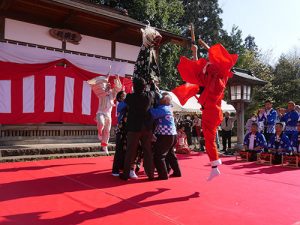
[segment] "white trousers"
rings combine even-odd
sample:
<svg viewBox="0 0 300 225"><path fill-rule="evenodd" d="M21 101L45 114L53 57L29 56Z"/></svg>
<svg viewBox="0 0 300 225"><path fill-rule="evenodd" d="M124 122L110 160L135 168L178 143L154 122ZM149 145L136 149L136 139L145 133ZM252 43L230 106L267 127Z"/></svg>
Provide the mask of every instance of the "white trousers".
<svg viewBox="0 0 300 225"><path fill-rule="evenodd" d="M99 141L100 139L101 145L102 146L107 146L108 144L109 139L110 135L111 123L111 117L100 113L98 113L96 119L97 117L97 121L98 137Z"/></svg>

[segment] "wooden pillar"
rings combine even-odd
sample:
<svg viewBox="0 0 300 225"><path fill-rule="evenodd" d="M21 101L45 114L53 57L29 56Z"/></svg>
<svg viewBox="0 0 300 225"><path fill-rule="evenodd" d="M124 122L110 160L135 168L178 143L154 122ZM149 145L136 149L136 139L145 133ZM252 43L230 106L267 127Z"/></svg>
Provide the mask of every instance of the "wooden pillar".
<svg viewBox="0 0 300 225"><path fill-rule="evenodd" d="M5 17L1 16L0 17L0 40L4 40L5 36Z"/></svg>
<svg viewBox="0 0 300 225"><path fill-rule="evenodd" d="M64 50L65 52L66 48L66 41L62 41L62 50Z"/></svg>
<svg viewBox="0 0 300 225"><path fill-rule="evenodd" d="M112 41L111 48L111 58L114 59L116 58L116 42L114 41Z"/></svg>

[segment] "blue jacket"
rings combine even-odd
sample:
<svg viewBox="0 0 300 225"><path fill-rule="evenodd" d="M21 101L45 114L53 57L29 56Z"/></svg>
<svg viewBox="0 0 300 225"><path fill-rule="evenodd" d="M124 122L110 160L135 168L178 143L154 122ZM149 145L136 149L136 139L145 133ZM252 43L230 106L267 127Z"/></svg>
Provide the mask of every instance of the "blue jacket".
<svg viewBox="0 0 300 225"><path fill-rule="evenodd" d="M127 106L127 104L123 101L121 102L119 102L117 106L117 111L118 123L120 123L126 112Z"/></svg>
<svg viewBox="0 0 300 225"><path fill-rule="evenodd" d="M300 153L299 142L300 144L300 132L296 132L296 134L295 132L291 140L291 144L293 148L294 152L296 152Z"/></svg>
<svg viewBox="0 0 300 225"><path fill-rule="evenodd" d="M297 123L299 118L299 114L294 110L290 111L284 114L285 115L281 118L281 122L285 122L286 126L285 125L285 130L286 132L290 132L294 133L297 132Z"/></svg>
<svg viewBox="0 0 300 225"><path fill-rule="evenodd" d="M256 132L254 140L254 148L259 146L263 148L267 147L267 143L265 138L264 135L259 132ZM253 133L250 132L245 136L244 141L244 145L248 146L249 148L251 134Z"/></svg>
<svg viewBox="0 0 300 225"><path fill-rule="evenodd" d="M268 115L267 113L266 120L266 133L275 133L275 126L277 118L277 114L276 110L272 109L271 109L269 113Z"/></svg>
<svg viewBox="0 0 300 225"><path fill-rule="evenodd" d="M155 108L151 108L150 111L151 114L156 123L156 127L154 133L160 135L177 135L175 122L174 120L173 113L170 106L164 105L159 105L159 106Z"/></svg>
<svg viewBox="0 0 300 225"><path fill-rule="evenodd" d="M278 140L276 140L276 134L273 134L270 139L268 144L268 148L277 149L281 149L287 152L291 152L292 151L292 147L290 141L288 137L285 133L282 133Z"/></svg>

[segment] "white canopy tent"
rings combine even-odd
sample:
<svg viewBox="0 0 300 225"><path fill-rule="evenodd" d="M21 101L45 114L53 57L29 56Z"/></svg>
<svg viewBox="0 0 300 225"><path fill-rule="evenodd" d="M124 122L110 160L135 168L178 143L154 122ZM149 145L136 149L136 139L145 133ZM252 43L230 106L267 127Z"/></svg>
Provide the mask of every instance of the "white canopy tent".
<svg viewBox="0 0 300 225"><path fill-rule="evenodd" d="M185 104L184 106L181 105L177 97L173 92L163 91L161 92L168 92L172 97L173 111L176 112L190 112L201 113L201 106L198 102L198 100L194 97L190 98ZM222 103L221 107L223 112L227 111L230 113L235 113L236 111L234 107L232 105L228 104L223 100L222 99Z"/></svg>

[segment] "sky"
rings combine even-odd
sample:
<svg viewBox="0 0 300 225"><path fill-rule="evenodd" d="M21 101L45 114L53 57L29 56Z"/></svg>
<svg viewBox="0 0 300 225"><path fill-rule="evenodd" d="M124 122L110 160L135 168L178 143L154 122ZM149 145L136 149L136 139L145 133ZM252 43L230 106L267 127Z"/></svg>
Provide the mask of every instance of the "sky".
<svg viewBox="0 0 300 225"><path fill-rule="evenodd" d="M223 28L229 32L230 32L233 25L237 25L241 31L242 29L243 39L250 34L255 37L255 41L259 48L264 52L271 50L274 60L278 59L281 54L286 54L295 49L300 49L300 0L219 0L219 5L223 12L220 17L223 19Z"/></svg>

